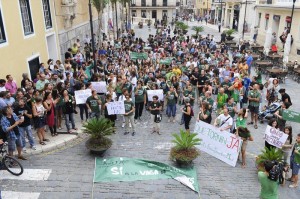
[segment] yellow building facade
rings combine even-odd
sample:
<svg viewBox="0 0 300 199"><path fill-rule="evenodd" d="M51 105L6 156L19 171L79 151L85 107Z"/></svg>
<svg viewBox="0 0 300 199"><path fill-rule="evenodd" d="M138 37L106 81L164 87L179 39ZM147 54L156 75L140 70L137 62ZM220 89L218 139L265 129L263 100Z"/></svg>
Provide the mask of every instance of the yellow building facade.
<svg viewBox="0 0 300 199"><path fill-rule="evenodd" d="M275 32L277 36L277 41L278 49L283 49L283 45L278 37L284 32L285 27L291 28L291 34L293 37L293 43L291 47L290 56L289 60L293 61L299 58L300 52L300 1L298 0L296 1L295 6L292 23L291 25L292 0L275 0L271 4L265 1L258 1L256 7L256 24L259 28L258 29L258 37L257 42L263 45L265 40L267 30L270 28L272 29L272 32Z"/></svg>
<svg viewBox="0 0 300 199"><path fill-rule="evenodd" d="M210 14L212 2L212 0L196 0L196 14L202 16L206 16L204 15Z"/></svg>
<svg viewBox="0 0 300 199"><path fill-rule="evenodd" d="M1 61L0 64L1 78L5 79L6 75L11 74L18 84L20 84L22 73L27 73L33 78L39 67L39 63L48 61L49 55L49 49L53 49L52 52L57 58L59 54L59 49L56 34L56 22L54 12L53 13L54 8L50 1L44 0L28 1L30 0L0 0L1 23L0 40L0 57Z"/></svg>

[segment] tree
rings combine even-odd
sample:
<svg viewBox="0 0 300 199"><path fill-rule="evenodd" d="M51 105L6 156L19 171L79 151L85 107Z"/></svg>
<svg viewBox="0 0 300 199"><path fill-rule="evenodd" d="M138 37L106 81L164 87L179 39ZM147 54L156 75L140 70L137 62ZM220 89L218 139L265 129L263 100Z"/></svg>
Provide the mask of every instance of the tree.
<svg viewBox="0 0 300 199"><path fill-rule="evenodd" d="M113 27L114 29L114 33L116 28L116 34L117 34L116 38L118 38L119 37L118 32L118 18L117 14L118 16L117 11L117 2L120 0L110 0L111 3L114 11L115 11L115 18L114 16L115 20L112 20L116 22L115 23Z"/></svg>
<svg viewBox="0 0 300 199"><path fill-rule="evenodd" d="M128 25L128 21L130 21L130 19L128 19L130 15L130 6L131 0L120 0L120 1L125 8L127 8L129 9L126 9L126 24L125 28L127 31ZM127 6L128 3L128 7Z"/></svg>
<svg viewBox="0 0 300 199"><path fill-rule="evenodd" d="M204 31L204 27L202 26L195 26L191 29L194 30L196 32L196 36L198 36L200 32L203 32Z"/></svg>
<svg viewBox="0 0 300 199"><path fill-rule="evenodd" d="M100 47L103 39L102 28L102 19L103 11L106 6L109 2L109 0L92 0L92 3L95 8L96 8L98 16L98 29L97 33L98 39L98 47Z"/></svg>

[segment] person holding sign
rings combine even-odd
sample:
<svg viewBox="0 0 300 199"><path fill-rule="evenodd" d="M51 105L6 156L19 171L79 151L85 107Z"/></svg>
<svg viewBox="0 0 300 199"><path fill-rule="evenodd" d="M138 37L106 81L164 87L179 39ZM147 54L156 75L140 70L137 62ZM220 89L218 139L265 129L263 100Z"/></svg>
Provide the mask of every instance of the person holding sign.
<svg viewBox="0 0 300 199"><path fill-rule="evenodd" d="M157 120L156 122L155 120L157 116L158 114L159 116L161 109L162 111L162 106L160 102L158 100L158 96L156 95L152 97L153 101L150 104L149 108L151 115L151 119L153 123L153 129L152 133L156 133L160 135L161 135L159 131L160 131L160 124Z"/></svg>
<svg viewBox="0 0 300 199"><path fill-rule="evenodd" d="M106 118L113 122L113 126L115 126L116 114L109 115L108 113L107 106L109 102L113 102L112 97L112 95L111 94L107 94L106 97L105 101L106 101L104 105L104 114L105 118Z"/></svg>
<svg viewBox="0 0 300 199"><path fill-rule="evenodd" d="M167 97L166 95L167 101L167 108L168 122L172 121L171 120L171 115L173 118L173 123L175 123L176 109L176 98L178 98L178 95L175 89L174 90L174 86L171 86L170 89L171 90L167 92Z"/></svg>
<svg viewBox="0 0 300 199"><path fill-rule="evenodd" d="M125 131L124 135L130 134L129 133L129 122L131 125L132 129L133 133L132 131L132 136L136 135L135 134L135 129L134 118L133 114L135 110L134 103L131 101L130 96L131 95L127 94L125 96L126 100L124 101L125 111L125 115L124 113L125 119Z"/></svg>
<svg viewBox="0 0 300 199"><path fill-rule="evenodd" d="M221 114L215 119L214 126L215 126L219 127L220 131L225 131L229 133L230 133L231 128L233 124L233 120L231 116L229 115L228 110L226 107L224 108L223 109L223 114Z"/></svg>
<svg viewBox="0 0 300 199"><path fill-rule="evenodd" d="M253 137L251 136L250 131L246 128L241 126L237 128L236 133L237 136L241 137L241 138L243 141L241 149L242 159L242 168L245 168L246 166L246 148L248 143L248 139L249 141L253 141Z"/></svg>
<svg viewBox="0 0 300 199"><path fill-rule="evenodd" d="M278 123L275 119L271 119L269 123L267 124L273 128L278 129ZM276 147L266 141L265 142L265 147L269 149L270 150L272 148L276 148Z"/></svg>
<svg viewBox="0 0 300 199"><path fill-rule="evenodd" d="M100 109L101 109L100 107L102 103L101 102L100 95L99 97L96 90L92 90L92 94L91 96L87 98L86 103L90 116L90 118L97 117L95 118L99 118L100 116Z"/></svg>
<svg viewBox="0 0 300 199"><path fill-rule="evenodd" d="M135 101L135 113L134 118L136 122L137 119L141 119L142 114L144 106L146 103L146 94L145 90L142 86L142 82L140 79L137 83L137 85L134 89Z"/></svg>

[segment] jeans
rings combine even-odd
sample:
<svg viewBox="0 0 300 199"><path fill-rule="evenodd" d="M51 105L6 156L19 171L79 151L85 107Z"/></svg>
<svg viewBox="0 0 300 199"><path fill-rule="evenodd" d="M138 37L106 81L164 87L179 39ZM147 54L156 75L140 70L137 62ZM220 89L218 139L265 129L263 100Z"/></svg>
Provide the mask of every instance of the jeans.
<svg viewBox="0 0 300 199"><path fill-rule="evenodd" d="M174 105L167 105L167 109L166 112L168 117L170 118L171 116L175 117L176 115L176 104L172 104Z"/></svg>
<svg viewBox="0 0 300 199"><path fill-rule="evenodd" d="M88 118L88 110L86 104L79 104L80 113L80 117L83 122L83 116L85 111L86 121Z"/></svg>
<svg viewBox="0 0 300 199"><path fill-rule="evenodd" d="M26 127L19 127L20 136L22 143L22 147L23 149L26 145L26 143L25 139L26 135L25 133L27 133L27 138L28 136L29 143L31 147L34 146L35 143L34 142L33 135L32 134L31 125L30 125Z"/></svg>
<svg viewBox="0 0 300 199"><path fill-rule="evenodd" d="M125 116L125 132L129 132L129 121L131 123L132 131L135 132L135 126L134 119L134 115L128 116L125 115L124 118Z"/></svg>
<svg viewBox="0 0 300 199"><path fill-rule="evenodd" d="M142 115L144 104L144 102L137 103L136 101L135 106L135 112L134 119L137 119L141 117Z"/></svg>
<svg viewBox="0 0 300 199"><path fill-rule="evenodd" d="M71 121L72 127L72 129L75 129L75 126L74 113L70 113L68 114L64 114L65 116L65 124L68 132L69 130L70 132L70 126L69 122Z"/></svg>

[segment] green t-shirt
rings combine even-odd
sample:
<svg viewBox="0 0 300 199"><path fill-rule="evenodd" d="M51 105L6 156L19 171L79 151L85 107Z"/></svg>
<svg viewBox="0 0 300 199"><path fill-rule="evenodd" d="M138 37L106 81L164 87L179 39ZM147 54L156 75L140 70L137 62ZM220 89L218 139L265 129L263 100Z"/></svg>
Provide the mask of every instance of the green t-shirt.
<svg viewBox="0 0 300 199"><path fill-rule="evenodd" d="M232 97L234 98L234 102L238 103L240 100L240 91L238 89L234 89L232 93Z"/></svg>
<svg viewBox="0 0 300 199"><path fill-rule="evenodd" d="M195 93L194 91L185 90L183 94L185 97L189 97L190 94L194 99L192 99L194 100L190 99L190 103L192 107L194 105Z"/></svg>
<svg viewBox="0 0 300 199"><path fill-rule="evenodd" d="M223 108L223 107L226 102L228 98L228 95L224 93L222 95L219 93L218 92L217 99L217 107L218 109Z"/></svg>
<svg viewBox="0 0 300 199"><path fill-rule="evenodd" d="M234 102L231 104L226 103L225 106L227 107L229 115L230 115L233 119L235 115L234 108L236 105L236 103Z"/></svg>
<svg viewBox="0 0 300 199"><path fill-rule="evenodd" d="M278 199L278 187L279 183L275 181L270 180L266 174L264 172L260 171L258 173L258 178L261 185L261 189L260 196L261 199Z"/></svg>
<svg viewBox="0 0 300 199"><path fill-rule="evenodd" d="M127 113L131 111L134 106L133 102L131 101L127 102L129 101L124 101L125 111L125 113ZM128 116L134 115L133 114L133 112L131 112Z"/></svg>
<svg viewBox="0 0 300 199"><path fill-rule="evenodd" d="M294 162L297 162L295 163L300 164L300 154L299 154L294 153ZM300 144L297 144L296 142L295 147L295 148L298 152L299 153L300 153Z"/></svg>
<svg viewBox="0 0 300 199"><path fill-rule="evenodd" d="M136 93L137 88L134 89L135 97L135 102L138 103L144 102L144 98L145 90L142 88L138 89L137 94Z"/></svg>
<svg viewBox="0 0 300 199"><path fill-rule="evenodd" d="M256 98L260 99L260 94L261 96L260 92L259 92L255 90L250 90L248 94L248 97L252 98ZM259 101L254 101L250 100L252 101L249 100L249 105L251 106L258 107L259 105Z"/></svg>
<svg viewBox="0 0 300 199"><path fill-rule="evenodd" d="M237 127L242 127L246 128L247 127L246 124L247 119L246 118L238 117L237 116L236 123L236 127L239 128Z"/></svg>
<svg viewBox="0 0 300 199"><path fill-rule="evenodd" d="M175 92L171 92L167 94L167 105L172 105L176 104Z"/></svg>
<svg viewBox="0 0 300 199"><path fill-rule="evenodd" d="M92 96L91 96L89 97L88 97L86 102L90 107L92 112L94 113L98 113L100 112L99 103L98 105L98 100L100 100L100 96L98 96L98 99L96 99Z"/></svg>

